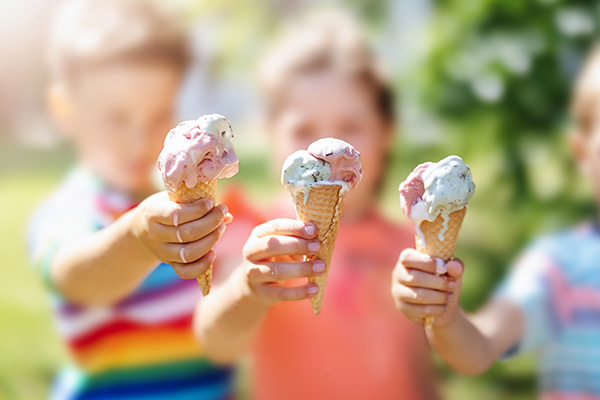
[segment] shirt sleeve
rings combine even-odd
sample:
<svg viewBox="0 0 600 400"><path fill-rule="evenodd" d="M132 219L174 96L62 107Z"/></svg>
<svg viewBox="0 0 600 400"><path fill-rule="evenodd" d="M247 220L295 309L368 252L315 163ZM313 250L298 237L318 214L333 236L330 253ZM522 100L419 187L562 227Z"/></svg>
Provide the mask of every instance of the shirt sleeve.
<svg viewBox="0 0 600 400"><path fill-rule="evenodd" d="M548 253L543 250L542 246L533 246L520 256L505 279L496 291L494 297L509 301L519 307L524 316L525 324L525 331L519 343L502 357L507 358L514 355L539 348L549 337L552 331L551 320L552 315L551 302L551 291L549 285L548 275L553 262Z"/></svg>
<svg viewBox="0 0 600 400"><path fill-rule="evenodd" d="M53 259L59 249L67 242L78 238L95 230L93 219L84 206L63 201L62 196L56 196L45 203L35 212L30 220L27 237L30 265L41 275L46 286L56 293L55 289L50 278L50 268Z"/></svg>

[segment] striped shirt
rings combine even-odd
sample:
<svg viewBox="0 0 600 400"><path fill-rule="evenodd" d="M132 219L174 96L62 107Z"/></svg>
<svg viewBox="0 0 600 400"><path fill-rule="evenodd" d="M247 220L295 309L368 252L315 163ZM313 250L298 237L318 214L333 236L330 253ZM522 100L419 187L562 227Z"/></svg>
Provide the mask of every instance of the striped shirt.
<svg viewBox="0 0 600 400"><path fill-rule="evenodd" d="M578 399L587 400L600 400L600 232L595 224L587 224L575 229L536 240L520 258L509 276L499 289L497 296L510 300L520 307L526 319L526 327L523 338L513 352L535 350L538 355L540 398L546 400Z"/></svg>
<svg viewBox="0 0 600 400"><path fill-rule="evenodd" d="M62 369L53 389L52 399L224 399L232 396L232 368L216 366L203 357L202 348L194 336L192 328L193 313L201 296L196 281L180 279L168 264L159 264L133 293L112 306L86 307L69 303L53 288L48 273L51 259L60 246L73 238L99 230L113 222L117 217L135 205L124 194L108 189L88 173L77 169L34 214L29 231L29 246L33 265L43 276L51 291L57 326L71 353L72 363Z"/></svg>

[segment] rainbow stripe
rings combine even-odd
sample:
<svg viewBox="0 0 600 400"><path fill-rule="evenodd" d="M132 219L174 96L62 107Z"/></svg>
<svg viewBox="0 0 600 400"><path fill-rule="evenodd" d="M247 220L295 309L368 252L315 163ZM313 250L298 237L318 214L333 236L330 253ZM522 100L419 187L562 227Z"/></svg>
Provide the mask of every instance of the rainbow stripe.
<svg viewBox="0 0 600 400"><path fill-rule="evenodd" d="M232 368L219 367L204 358L202 348L193 334L193 316L199 297L200 292L195 280L183 280L177 277L170 266L161 263L135 293L114 306L105 308L85 308L58 301L56 303L59 330L66 339L75 364L68 372L63 374L55 391L55 398L96 399L221 399L231 397Z"/></svg>

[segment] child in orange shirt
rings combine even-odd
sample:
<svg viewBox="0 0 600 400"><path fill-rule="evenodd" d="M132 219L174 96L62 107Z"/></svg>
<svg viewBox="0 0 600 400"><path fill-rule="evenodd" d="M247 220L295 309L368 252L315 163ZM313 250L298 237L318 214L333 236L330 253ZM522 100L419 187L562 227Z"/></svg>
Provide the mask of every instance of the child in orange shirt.
<svg viewBox="0 0 600 400"><path fill-rule="evenodd" d="M264 86L268 104L268 123L275 163L279 167L286 156L320 138L331 136L348 141L361 152L365 175L359 186L348 194L333 257L322 313L315 317L307 299L318 292L316 285L306 283L306 277L323 274L323 262L302 262L298 256L318 252L319 244L314 225L296 221L292 203L287 192L282 194L266 213L261 214L240 199L240 193L231 194L226 201L236 218L217 247L217 268L234 265L226 279L215 283L215 289L202 305L198 321L203 343L211 357L222 362L234 360L247 349L253 348L254 397L261 399L331 399L336 398L429 399L438 397L424 335L407 320L398 318L390 295L391 275L400 250L413 245L413 230L385 219L377 207L377 197L390 151L394 127L393 97L390 86L382 77L375 58L359 30L343 16L326 14L310 20L285 36L266 61Z"/></svg>

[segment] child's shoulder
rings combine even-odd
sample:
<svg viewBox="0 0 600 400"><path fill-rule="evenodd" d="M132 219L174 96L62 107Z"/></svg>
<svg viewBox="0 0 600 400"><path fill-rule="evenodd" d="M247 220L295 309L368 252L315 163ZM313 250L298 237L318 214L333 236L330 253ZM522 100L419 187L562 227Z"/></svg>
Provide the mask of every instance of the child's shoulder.
<svg viewBox="0 0 600 400"><path fill-rule="evenodd" d="M36 207L29 220L29 233L31 234L49 225L55 225L65 223L69 220L83 220L90 211L93 206L93 181L86 172L80 169L75 169L70 171L61 183Z"/></svg>
<svg viewBox="0 0 600 400"><path fill-rule="evenodd" d="M600 231L596 223L586 222L570 228L557 231L544 235L540 236L532 241L526 252L533 253L543 254L554 262L557 266L566 267L570 269L574 266L585 267L588 260L595 259L600 255Z"/></svg>

